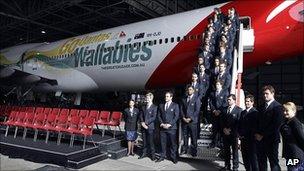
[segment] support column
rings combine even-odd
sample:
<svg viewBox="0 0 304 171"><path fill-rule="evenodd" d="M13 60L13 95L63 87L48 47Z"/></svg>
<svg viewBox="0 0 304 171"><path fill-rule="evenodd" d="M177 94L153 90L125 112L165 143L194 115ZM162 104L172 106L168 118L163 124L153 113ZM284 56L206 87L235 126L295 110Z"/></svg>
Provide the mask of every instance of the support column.
<svg viewBox="0 0 304 171"><path fill-rule="evenodd" d="M79 93L77 93L76 96L74 103L74 105L80 105L81 104L81 100L82 94L81 92Z"/></svg>

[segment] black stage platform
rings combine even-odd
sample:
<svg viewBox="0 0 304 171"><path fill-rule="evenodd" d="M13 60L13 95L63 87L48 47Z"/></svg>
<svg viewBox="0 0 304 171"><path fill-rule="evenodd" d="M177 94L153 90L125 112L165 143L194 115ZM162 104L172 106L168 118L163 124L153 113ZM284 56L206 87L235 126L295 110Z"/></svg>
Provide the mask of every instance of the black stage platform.
<svg viewBox="0 0 304 171"><path fill-rule="evenodd" d="M78 169L105 159L109 157L115 159L122 157L126 154L127 150L125 147L125 142L121 133L116 136L114 139L111 134L106 134L103 138L98 131L94 131L94 133L92 137L95 143L95 146L89 138L86 144L86 148L84 150L82 147L82 137L75 139L74 146L72 147L69 146L69 142L70 136L68 135L64 136L62 140L60 145L56 145L57 134L51 135L48 144L45 143L45 134L40 134L36 142L33 141L33 132L29 131L24 141L22 137L23 130L19 130L16 138L12 137L14 136L13 129L10 130L7 137L4 136L5 131L3 127L0 130L0 153L7 156L15 158L21 158L35 162L44 163L50 163L55 164L66 167Z"/></svg>

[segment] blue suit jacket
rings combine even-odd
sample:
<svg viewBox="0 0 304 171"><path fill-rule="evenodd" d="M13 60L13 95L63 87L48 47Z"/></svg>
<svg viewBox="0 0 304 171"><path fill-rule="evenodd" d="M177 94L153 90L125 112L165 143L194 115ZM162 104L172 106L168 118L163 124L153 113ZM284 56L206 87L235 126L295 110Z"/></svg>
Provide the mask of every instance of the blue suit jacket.
<svg viewBox="0 0 304 171"><path fill-rule="evenodd" d="M144 106L141 108L140 115L140 122L145 122L145 123L148 127L149 130L154 130L155 126L155 122L157 115L157 106L153 104L150 106L151 107L147 109L146 106Z"/></svg>
<svg viewBox="0 0 304 171"><path fill-rule="evenodd" d="M177 129L177 122L179 118L180 114L180 112L178 104L171 102L171 103L166 111L165 108L165 104L160 104L158 110L158 117L160 124L169 124L173 125L167 130ZM167 129L161 128L161 130L165 130Z"/></svg>
<svg viewBox="0 0 304 171"><path fill-rule="evenodd" d="M188 97L186 97L182 99L181 111L181 115L182 119L184 117L191 118L191 122L193 123L197 123L198 121L199 115L201 104L201 103L200 99L196 96L193 95L193 96L188 103L187 100Z"/></svg>

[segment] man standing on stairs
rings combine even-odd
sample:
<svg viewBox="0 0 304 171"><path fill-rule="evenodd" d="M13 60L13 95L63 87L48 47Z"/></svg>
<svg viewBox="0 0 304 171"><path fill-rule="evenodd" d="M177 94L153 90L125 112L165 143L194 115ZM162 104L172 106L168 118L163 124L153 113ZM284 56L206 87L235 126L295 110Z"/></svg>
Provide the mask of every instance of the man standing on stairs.
<svg viewBox="0 0 304 171"><path fill-rule="evenodd" d="M154 134L155 122L157 115L157 106L153 104L153 97L154 97L152 93L147 93L146 96L147 105L143 106L140 112L140 120L142 133L143 141L143 148L142 155L138 158L141 159L148 156L148 151L150 152L151 160L154 161L156 160L155 155L154 138Z"/></svg>

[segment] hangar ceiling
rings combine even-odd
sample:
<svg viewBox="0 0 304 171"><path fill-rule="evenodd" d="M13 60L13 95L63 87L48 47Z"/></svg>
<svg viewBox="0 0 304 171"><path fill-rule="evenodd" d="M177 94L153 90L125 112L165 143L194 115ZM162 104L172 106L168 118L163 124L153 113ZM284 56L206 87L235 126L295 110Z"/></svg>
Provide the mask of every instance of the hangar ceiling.
<svg viewBox="0 0 304 171"><path fill-rule="evenodd" d="M131 23L181 12L204 7L228 1L226 0L152 0L69 0L0 0L0 49L20 44L38 42L50 42L70 37L92 32L104 29Z"/></svg>

